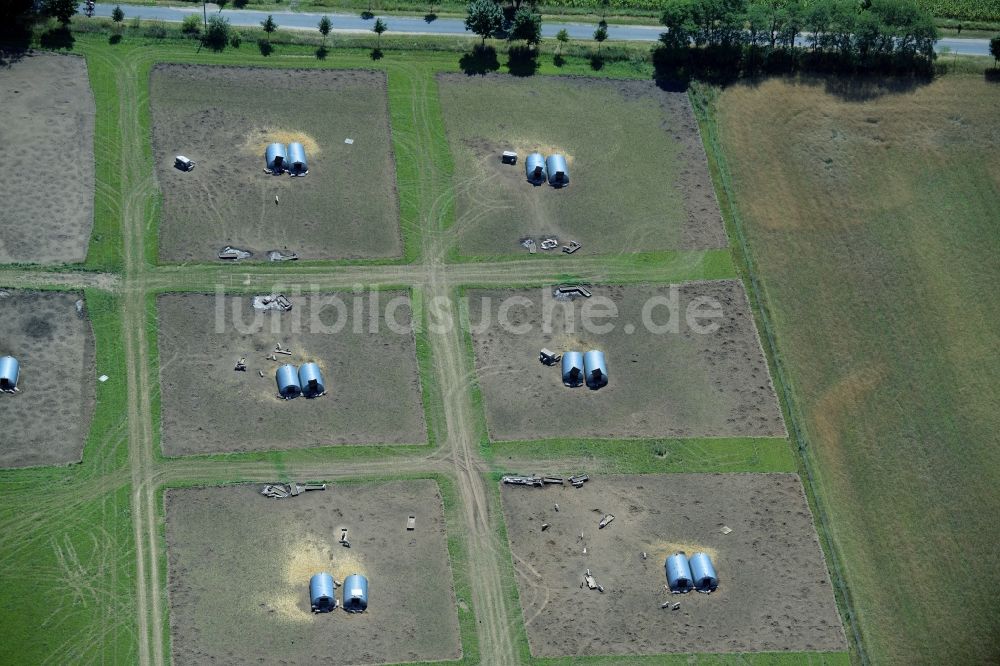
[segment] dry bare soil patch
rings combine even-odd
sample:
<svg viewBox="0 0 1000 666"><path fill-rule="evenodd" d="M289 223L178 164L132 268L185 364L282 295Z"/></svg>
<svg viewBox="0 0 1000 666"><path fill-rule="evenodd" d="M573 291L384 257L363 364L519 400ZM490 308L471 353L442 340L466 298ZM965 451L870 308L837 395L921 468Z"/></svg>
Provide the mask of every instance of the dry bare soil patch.
<svg viewBox="0 0 1000 666"><path fill-rule="evenodd" d="M584 245L581 253L611 253L724 247L727 242L696 123L686 94L662 91L650 82L548 77L520 79L503 76L470 77L443 73L438 78L447 133L455 163L456 225L461 253L471 255L520 253L519 238L553 234L565 242L576 240ZM524 158L536 149L546 155L557 151L567 157L571 180L569 187L534 186L525 180ZM502 150L517 150L520 162L514 166L501 164Z"/></svg>
<svg viewBox="0 0 1000 666"><path fill-rule="evenodd" d="M169 490L166 495L169 595L173 657L176 664L247 663L387 663L455 659L460 656L458 624L441 498L435 481L417 481L330 485L326 491L312 491L295 498L272 500L258 495L259 485ZM314 616L310 611L308 584L312 574L327 571L340 581L352 573L361 573L369 579L369 608L364 614L351 615L341 610ZM342 527L348 528L349 549L337 544ZM406 532L406 518L416 516L416 531Z"/></svg>
<svg viewBox="0 0 1000 666"><path fill-rule="evenodd" d="M789 474L678 474L638 476L597 476L579 490L568 486L539 488L503 486L501 496L531 650L534 656L650 654L672 652L840 651L847 647L823 558L798 476ZM713 594L669 595L665 590L664 559L675 551L710 553L721 583ZM606 591L581 589L584 571L588 568ZM597 529L603 513L616 515L607 528ZM664 601L681 602L680 610L661 609ZM733 531L725 536L719 529L728 525Z"/></svg>
<svg viewBox="0 0 1000 666"><path fill-rule="evenodd" d="M520 440L563 437L628 438L715 436L784 436L785 428L741 282L729 280L655 286L592 286L593 299L557 302L549 289L505 290L474 290L469 293L469 311L478 381L484 395L489 433L493 440ZM542 346L557 352L603 350L607 359L609 384L599 390L563 387L560 366L546 367L537 360ZM675 292L679 323L676 331L657 332L643 324L643 306L655 297L671 301ZM713 332L700 333L686 323L688 309L699 301L716 304L703 310L721 313L719 319L695 318L698 325L716 324ZM617 309L618 318L593 318L589 331L583 324L585 307L597 310L597 299L609 299ZM659 305L649 311L652 323L667 326L670 305ZM506 325L501 325L501 303L514 303L505 314ZM611 330L602 333L598 327L611 325Z"/></svg>
<svg viewBox="0 0 1000 666"><path fill-rule="evenodd" d="M83 294L51 292L0 291L0 356L13 355L20 363L19 394L0 394L0 422L4 431L0 441L0 467L18 467L80 462L95 404L95 345L93 331L85 313L79 314L75 305Z"/></svg>
<svg viewBox="0 0 1000 666"><path fill-rule="evenodd" d="M377 295L382 306L374 305L368 295L343 294L293 297L293 311L255 313L249 297L221 297L199 294L167 294L157 298L159 359L162 399L163 452L167 455L300 448L335 444L422 443L426 438L413 332L394 333L382 322L378 333L368 333L369 313L373 305L383 310L394 297L402 298L397 321L408 326L410 319L409 298L400 293L384 292ZM300 364L311 361L320 364L328 394L314 399L298 398L286 401L279 398L274 374L280 363ZM339 319L343 327L337 331L338 310L329 300L342 297L347 318L355 312L356 300L360 298L361 328L355 328L355 320ZM292 350L292 356L276 355L278 362L268 360L277 343ZM234 371L236 360L247 357L247 372Z"/></svg>
<svg viewBox="0 0 1000 666"><path fill-rule="evenodd" d="M0 183L0 263L29 263L52 264L81 262L85 259L89 237L93 227L94 185L94 126L96 110L84 58L46 53L30 53L7 68L0 68L0 98L3 110L3 121L0 125L0 142L10 158Z"/></svg>
<svg viewBox="0 0 1000 666"><path fill-rule="evenodd" d="M401 252L394 160L390 143L385 73L357 71L266 69L160 64L153 69L150 82L155 173L164 197L160 227L160 259L166 261L216 261L219 248L228 244L256 252L255 260L270 249L289 249L305 259L331 259L399 256ZM264 148L274 139L286 143L299 139L306 147L309 173L306 177L272 176L264 173ZM180 153L198 162L194 171L185 173L173 168L173 158ZM352 137L354 145L343 143Z"/></svg>

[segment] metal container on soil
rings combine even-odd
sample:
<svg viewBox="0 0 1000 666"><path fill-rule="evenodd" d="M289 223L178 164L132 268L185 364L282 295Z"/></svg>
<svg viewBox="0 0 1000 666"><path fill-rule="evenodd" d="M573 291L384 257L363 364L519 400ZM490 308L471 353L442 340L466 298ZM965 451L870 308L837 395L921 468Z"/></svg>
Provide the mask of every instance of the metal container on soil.
<svg viewBox="0 0 1000 666"><path fill-rule="evenodd" d="M325 383L318 365L313 362L309 362L300 366L298 371L299 383L303 395L308 398L317 397L325 393Z"/></svg>
<svg viewBox="0 0 1000 666"><path fill-rule="evenodd" d="M550 185L558 187L567 186L570 182L568 167L565 157L560 154L552 154L546 160L546 169Z"/></svg>
<svg viewBox="0 0 1000 666"><path fill-rule="evenodd" d="M665 565L666 575L671 592L676 593L687 593L693 589L693 580L690 566L685 552L678 552L666 558Z"/></svg>
<svg viewBox="0 0 1000 666"><path fill-rule="evenodd" d="M328 573L322 572L312 576L309 582L311 610L316 613L330 612L336 608L336 601L334 583L332 576Z"/></svg>
<svg viewBox="0 0 1000 666"><path fill-rule="evenodd" d="M301 387L296 367L290 364L286 364L279 367L276 372L276 379L279 393L285 400L295 398L301 394Z"/></svg>
<svg viewBox="0 0 1000 666"><path fill-rule="evenodd" d="M692 555L689 561L693 584L697 591L705 593L709 593L715 590L718 585L718 579L713 565L709 556L705 553L700 552Z"/></svg>
<svg viewBox="0 0 1000 666"><path fill-rule="evenodd" d="M297 142L293 142L288 145L288 157L287 162L289 171L294 175L303 175L308 172L308 167L305 150L302 144Z"/></svg>
<svg viewBox="0 0 1000 666"><path fill-rule="evenodd" d="M587 351L584 357L584 363L587 385L592 389L598 389L608 384L608 376L606 363L604 353L597 350Z"/></svg>
<svg viewBox="0 0 1000 666"><path fill-rule="evenodd" d="M365 611L368 605L368 582L366 578L359 574L352 574L345 579L343 586L343 604L344 610L354 613L359 613Z"/></svg>
<svg viewBox="0 0 1000 666"><path fill-rule="evenodd" d="M288 151L285 145L281 143L273 143L266 146L265 155L266 166L269 171L280 174L285 168L288 155Z"/></svg>
<svg viewBox="0 0 1000 666"><path fill-rule="evenodd" d="M525 160L526 177L529 182L536 183L545 183L547 176L545 169L545 159L542 154L535 152L528 155Z"/></svg>
<svg viewBox="0 0 1000 666"><path fill-rule="evenodd" d="M0 357L0 390L5 391L13 391L17 385L19 374L19 363L14 357L8 356Z"/></svg>
<svg viewBox="0 0 1000 666"><path fill-rule="evenodd" d="M563 354L562 359L562 379L565 386L572 387L580 386L584 381L584 359L582 353L575 351L570 351Z"/></svg>

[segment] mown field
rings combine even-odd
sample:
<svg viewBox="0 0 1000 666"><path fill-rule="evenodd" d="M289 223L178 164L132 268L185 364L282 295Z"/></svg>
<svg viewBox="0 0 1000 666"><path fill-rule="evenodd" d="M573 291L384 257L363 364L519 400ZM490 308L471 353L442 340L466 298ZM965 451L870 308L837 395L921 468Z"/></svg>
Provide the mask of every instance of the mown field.
<svg viewBox="0 0 1000 666"><path fill-rule="evenodd" d="M803 431L820 501L830 520L832 540L841 561L866 650L874 663L986 663L1000 656L1000 616L995 593L1000 582L995 520L1000 513L998 432L1000 299L993 285L1000 270L996 218L1000 205L1000 89L978 77L948 76L914 90L870 84L854 88L777 80L725 90L716 101L718 133L731 190L776 334L777 348Z"/></svg>

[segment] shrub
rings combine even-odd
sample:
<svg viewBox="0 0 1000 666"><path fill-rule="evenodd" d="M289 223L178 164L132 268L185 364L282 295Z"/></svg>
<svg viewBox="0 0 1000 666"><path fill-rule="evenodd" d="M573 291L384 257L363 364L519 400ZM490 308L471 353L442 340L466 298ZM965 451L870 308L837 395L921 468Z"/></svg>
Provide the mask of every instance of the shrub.
<svg viewBox="0 0 1000 666"><path fill-rule="evenodd" d="M208 26L203 41L206 46L214 50L219 51L223 50L228 43L230 38L230 25L228 20L217 14L209 17Z"/></svg>
<svg viewBox="0 0 1000 666"><path fill-rule="evenodd" d="M167 35L167 29L163 21L151 21L146 26L144 33L146 37L158 39L164 39Z"/></svg>
<svg viewBox="0 0 1000 666"><path fill-rule="evenodd" d="M189 14L183 18L181 29L184 34L191 35L200 35L202 28L202 19L196 14Z"/></svg>

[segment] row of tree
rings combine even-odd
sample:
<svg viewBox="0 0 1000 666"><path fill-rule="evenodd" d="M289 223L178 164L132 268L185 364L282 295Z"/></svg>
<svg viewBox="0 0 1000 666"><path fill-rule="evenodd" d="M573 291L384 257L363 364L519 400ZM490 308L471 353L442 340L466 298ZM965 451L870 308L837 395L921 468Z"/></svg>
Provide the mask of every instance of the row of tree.
<svg viewBox="0 0 1000 666"><path fill-rule="evenodd" d="M934 47L938 34L931 15L919 8L913 0L752 0L673 0L665 10L660 21L668 30L660 37L664 48L679 56L693 45L704 50L751 56L781 50L788 52L799 49L859 65L876 65L887 61L929 64L934 57Z"/></svg>

